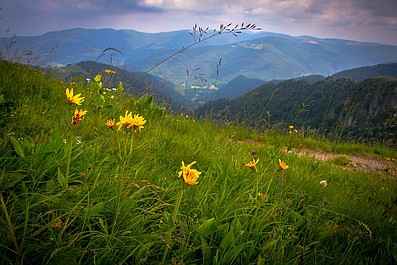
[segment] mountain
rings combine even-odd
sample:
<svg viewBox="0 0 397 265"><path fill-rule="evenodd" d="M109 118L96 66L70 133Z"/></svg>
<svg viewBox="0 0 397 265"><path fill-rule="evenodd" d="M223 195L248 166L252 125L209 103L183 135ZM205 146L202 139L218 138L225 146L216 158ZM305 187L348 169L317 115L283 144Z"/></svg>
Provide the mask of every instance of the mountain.
<svg viewBox="0 0 397 265"><path fill-rule="evenodd" d="M218 91L215 91L214 99L224 98L227 99L231 99L236 98L261 85L268 82L279 83L285 80L279 80L265 81L258 79L251 79L244 76L240 75L228 83L224 87L220 87ZM339 78L349 78L360 81L370 78L378 77L382 76L387 77L397 77L397 63L393 63L389 64L380 64L373 66L361 67L343 71L334 74L332 77ZM326 78L321 75L309 75L296 78L293 78L293 80L304 80L310 84L314 84Z"/></svg>
<svg viewBox="0 0 397 265"><path fill-rule="evenodd" d="M242 75L239 75L224 86L220 88L215 93L215 97L216 99L221 98L226 98L231 99L236 98L261 85L265 83L265 81L259 79L253 78L248 78Z"/></svg>
<svg viewBox="0 0 397 265"><path fill-rule="evenodd" d="M18 59L18 54L24 54L27 58L19 58L22 60L30 60L32 64L43 65L64 65L77 63L81 61L94 61L101 55L102 51L110 47L114 48L121 52L118 57L121 64L126 60L139 60L148 56L155 54L160 51L175 51L187 46L192 43L193 38L187 30L155 33L146 33L133 30L117 30L108 28L102 29L92 29L74 28L60 31L52 31L39 36L13 36L4 38L0 38L0 45L3 59ZM210 45L223 45L235 42L236 37L230 35L219 38L214 38L205 42L200 43L198 47ZM258 36L266 36L271 35L282 36L282 34L262 33L255 34L251 33L239 34L239 39L244 40L252 39ZM107 56L101 62L106 62Z"/></svg>
<svg viewBox="0 0 397 265"><path fill-rule="evenodd" d="M393 77L397 78L397 63L392 63L390 64L381 64L373 66L361 67L353 69L351 69L339 72L333 75L334 77L339 78L351 78L357 80L362 81L366 79L380 76L384 76Z"/></svg>
<svg viewBox="0 0 397 265"><path fill-rule="evenodd" d="M393 62L397 60L397 47L373 43L367 43L333 39L320 39L305 37L268 36L247 41L236 42L232 44L219 46L200 47L178 55L178 60L169 60L151 72L164 78L169 78L181 83L189 82L196 85L200 80L186 76L185 71L186 65L194 67L200 67L199 73L204 75L211 84L216 80L219 87L224 85L240 74L250 78L257 78L265 81L295 78L300 76L317 74L327 76L346 69L383 63ZM126 60L127 64L133 67L142 67L147 69L161 58L166 56L167 52L162 52L134 62ZM222 64L217 77L217 61L222 57Z"/></svg>
<svg viewBox="0 0 397 265"><path fill-rule="evenodd" d="M318 133L325 134L332 138L346 137L360 139L375 139L397 146L397 78L387 77L370 78L363 81L359 81L348 78L341 78L327 77L311 85L307 80L288 80L277 83L273 82L267 83L233 100L222 99L207 103L197 109L197 117L202 118L209 116L213 119L225 120L258 128L280 127L285 129L292 125L299 129L303 134Z"/></svg>
<svg viewBox="0 0 397 265"><path fill-rule="evenodd" d="M190 90L192 86L209 87L215 84L220 88L235 78L240 75L265 81L287 79L310 75L321 75L328 76L340 71L353 68L393 62L397 62L397 46L379 44L336 39L323 39L306 36L294 37L282 34L263 32L253 33L245 32L235 37L231 34L221 35L199 44L154 68L150 73L174 83L179 86L179 90ZM49 32L40 36L4 38L0 39L1 55L2 59L25 61L33 64L59 66L86 61L111 62L116 65L125 66L126 70L137 71L146 71L172 54L187 46L193 42L193 38L187 30L157 33L145 33L132 30L97 29L77 29ZM101 56L103 51L110 47L115 48ZM222 65L217 65L222 58ZM194 93L189 91L185 93Z"/></svg>

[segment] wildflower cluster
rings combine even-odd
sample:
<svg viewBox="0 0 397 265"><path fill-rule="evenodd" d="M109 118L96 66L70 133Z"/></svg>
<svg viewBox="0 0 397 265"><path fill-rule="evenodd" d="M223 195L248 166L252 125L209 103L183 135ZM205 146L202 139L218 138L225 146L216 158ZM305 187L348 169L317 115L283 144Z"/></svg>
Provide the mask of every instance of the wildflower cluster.
<svg viewBox="0 0 397 265"><path fill-rule="evenodd" d="M106 69L105 72L107 74L112 74L112 75L116 74L116 71L108 69Z"/></svg>
<svg viewBox="0 0 397 265"><path fill-rule="evenodd" d="M72 104L81 105L81 104L84 100L84 97L81 97L81 94L78 94L74 95L73 88L69 90L69 88L66 88L66 96L68 101ZM85 110L76 108L72 117L72 121L71 123L76 127L78 127L79 123L79 121L83 120L85 118L82 116L86 115L87 111Z"/></svg>
<svg viewBox="0 0 397 265"><path fill-rule="evenodd" d="M124 126L126 126L126 128L137 128L140 130L145 127L143 126L146 122L145 118L141 116L138 115L140 114L134 114L136 115L132 116L132 112L130 112L127 110L125 114L125 116L120 115L119 119L121 120L115 124L119 127L118 128L117 130L119 130ZM109 121L105 124L109 127L113 127L114 125L114 121L112 120L107 120Z"/></svg>
<svg viewBox="0 0 397 265"><path fill-rule="evenodd" d="M289 129L289 133L291 134L294 133L298 133L298 130L293 128L295 127L292 125L290 125L288 129Z"/></svg>

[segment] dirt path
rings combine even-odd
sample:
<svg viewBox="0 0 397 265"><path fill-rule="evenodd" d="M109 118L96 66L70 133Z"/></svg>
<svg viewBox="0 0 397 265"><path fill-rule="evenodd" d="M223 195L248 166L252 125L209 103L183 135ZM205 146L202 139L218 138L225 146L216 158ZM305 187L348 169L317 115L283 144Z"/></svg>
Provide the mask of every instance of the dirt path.
<svg viewBox="0 0 397 265"><path fill-rule="evenodd" d="M345 165L340 165L347 169L355 171L360 171L377 172L388 177L395 178L397 179L396 173L397 169L397 165L395 159L384 159L384 160L371 157L333 153L306 149L302 149L298 150L292 150L292 152L300 156L303 155L313 157L318 160L323 161L334 161L338 157L342 157L347 158L348 163Z"/></svg>

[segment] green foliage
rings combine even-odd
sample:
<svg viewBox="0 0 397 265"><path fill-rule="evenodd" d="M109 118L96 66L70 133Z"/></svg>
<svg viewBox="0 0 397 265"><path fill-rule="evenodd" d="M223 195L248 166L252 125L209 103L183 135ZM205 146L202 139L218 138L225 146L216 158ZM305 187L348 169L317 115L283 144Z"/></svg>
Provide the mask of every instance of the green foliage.
<svg viewBox="0 0 397 265"><path fill-rule="evenodd" d="M397 132L395 128L397 113L397 78L379 77L360 82L349 79L342 79L328 78L312 84L304 80L289 80L278 83L268 83L234 100L220 100L208 103L198 109L196 114L200 117L210 117L216 120L226 120L238 123L243 123L251 127L264 129L275 128L286 128L290 125L294 125L304 136L318 136L325 135L328 139L366 141L375 141L396 146Z"/></svg>
<svg viewBox="0 0 397 265"><path fill-rule="evenodd" d="M396 180L378 174L348 171L327 163L281 151L284 146L291 148L310 146L327 150L342 150L354 153L375 153L379 156L397 157L397 151L383 147L367 147L360 145L336 144L302 136L298 133L279 133L273 130L261 133L228 123L199 122L185 114L174 115L156 104L153 96L145 95L138 98L122 92L123 86L103 94L107 80L102 76L88 83L62 83L17 64L0 62L0 94L7 105L2 107L0 173L1 210L0 215L0 264L7 264L166 264L316 264L392 264L396 262ZM146 118L144 128L108 127L104 124L112 118L117 122L127 111ZM186 164L196 161L194 168L201 172L198 185L186 186L178 176L182 160ZM66 86L85 97L80 107L68 102L65 95ZM71 123L75 108L88 110L77 127ZM255 171L245 166L254 157L260 158ZM282 171L278 164L279 158L290 167ZM325 188L318 183L325 179L328 184Z"/></svg>

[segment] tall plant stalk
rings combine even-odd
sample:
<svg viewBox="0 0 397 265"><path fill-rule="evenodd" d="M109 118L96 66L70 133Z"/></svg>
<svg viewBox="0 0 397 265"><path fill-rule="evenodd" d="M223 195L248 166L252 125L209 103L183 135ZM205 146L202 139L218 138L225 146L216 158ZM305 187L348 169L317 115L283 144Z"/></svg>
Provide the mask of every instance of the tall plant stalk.
<svg viewBox="0 0 397 265"><path fill-rule="evenodd" d="M9 215L4 201L3 198L2 194L0 192L0 199L2 210L5 216L6 220L7 227L10 233L11 241L12 241L15 248L16 253L20 256L21 251L18 243L16 238L14 229ZM23 264L22 260L21 263L22 264Z"/></svg>
<svg viewBox="0 0 397 265"><path fill-rule="evenodd" d="M255 126L255 130L257 130L262 119L264 115L269 104L275 95L277 94L279 89L277 88L273 90L271 95L263 108L263 110L259 117L258 118L258 119Z"/></svg>
<svg viewBox="0 0 397 265"><path fill-rule="evenodd" d="M179 189L178 193L174 208L172 213L170 222L172 226L171 227L168 233L167 238L165 242L165 247L161 264L164 264L165 261L168 253L168 249L170 248L170 244L172 232L173 230L176 226L177 221L177 217L179 210L182 197L184 189L185 184L182 182L180 190Z"/></svg>

